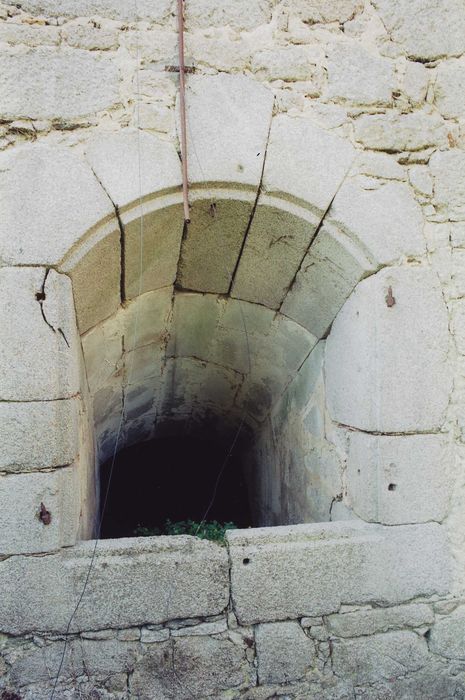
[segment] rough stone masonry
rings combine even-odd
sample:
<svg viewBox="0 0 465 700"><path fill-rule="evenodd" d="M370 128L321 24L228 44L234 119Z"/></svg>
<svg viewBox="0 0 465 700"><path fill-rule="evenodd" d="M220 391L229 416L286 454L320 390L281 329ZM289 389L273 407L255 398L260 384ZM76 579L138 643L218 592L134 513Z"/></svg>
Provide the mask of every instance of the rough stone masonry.
<svg viewBox="0 0 465 700"><path fill-rule="evenodd" d="M465 4L452 0L185 0L187 96L191 225L183 231L177 73L166 68L177 64L176 1L166 0L2 0L0 12L0 700L49 700L63 656L54 700L272 700L459 700L465 693ZM161 436L214 431L228 443L243 420L247 436L246 475L258 527L229 532L225 547L186 536L105 540L99 543L85 595L66 633L89 570L98 519L98 467L118 448Z"/></svg>

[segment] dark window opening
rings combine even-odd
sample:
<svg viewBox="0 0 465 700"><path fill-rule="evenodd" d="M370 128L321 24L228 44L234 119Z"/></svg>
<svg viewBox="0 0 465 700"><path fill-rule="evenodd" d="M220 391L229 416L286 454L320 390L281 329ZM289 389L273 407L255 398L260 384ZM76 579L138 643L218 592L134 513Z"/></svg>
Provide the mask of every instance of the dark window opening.
<svg viewBox="0 0 465 700"><path fill-rule="evenodd" d="M168 519L172 522L191 520L201 522L211 504L206 521L232 522L239 528L247 527L252 524L250 515L247 489L243 474L240 451L236 449L227 460L215 492L215 485L229 452L230 445L188 437L170 437L137 444L121 451L116 457L103 519L101 535L104 539L134 536L140 527L162 529ZM107 487L111 464L111 459L101 466L101 510Z"/></svg>

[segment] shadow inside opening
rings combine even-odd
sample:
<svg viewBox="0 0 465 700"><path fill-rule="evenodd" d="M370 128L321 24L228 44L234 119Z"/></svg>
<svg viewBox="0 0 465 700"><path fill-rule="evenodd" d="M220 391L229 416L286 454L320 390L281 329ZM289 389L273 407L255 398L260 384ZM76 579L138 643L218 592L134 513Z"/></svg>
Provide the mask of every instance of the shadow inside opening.
<svg viewBox="0 0 465 700"><path fill-rule="evenodd" d="M227 458L230 446L223 443L191 437L178 437L161 438L135 445L121 451L116 457L102 524L101 538L129 537L142 534L140 528L156 529L163 533L167 519L174 522L190 520L200 523L211 503L206 520L222 523L231 522L240 529L252 525L247 488L243 473L241 455L238 448ZM107 489L112 459L101 465L100 476L101 510ZM214 496L216 482L224 464L224 468Z"/></svg>

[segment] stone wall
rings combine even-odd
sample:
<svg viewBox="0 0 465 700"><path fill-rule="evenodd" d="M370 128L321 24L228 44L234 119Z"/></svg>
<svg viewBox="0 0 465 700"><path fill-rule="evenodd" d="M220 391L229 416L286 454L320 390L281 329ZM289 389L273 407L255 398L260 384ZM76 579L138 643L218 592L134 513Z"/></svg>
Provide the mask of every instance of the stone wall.
<svg viewBox="0 0 465 700"><path fill-rule="evenodd" d="M242 421L248 438L247 473L258 525L310 524L232 532L224 549L188 538L100 542L90 585L74 622L56 697L65 698L353 698L465 698L464 337L465 158L464 153L465 11L460 0L320 0L186 1L187 84L191 225L183 231L177 107L177 42L175 1L19 0L0 3L0 328L0 582L0 688L4 698L48 698L59 663L66 626L85 580L98 512L98 466L115 448L166 434L214 430L228 443ZM52 516L49 525L39 518L41 502Z"/></svg>

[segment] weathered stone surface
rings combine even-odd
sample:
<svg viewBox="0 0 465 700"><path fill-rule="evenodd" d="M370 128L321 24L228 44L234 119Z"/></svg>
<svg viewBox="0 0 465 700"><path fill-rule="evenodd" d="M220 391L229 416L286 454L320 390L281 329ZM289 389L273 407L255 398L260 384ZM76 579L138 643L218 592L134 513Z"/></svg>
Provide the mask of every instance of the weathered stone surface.
<svg viewBox="0 0 465 700"><path fill-rule="evenodd" d="M70 639L67 644L67 648L60 674L61 679L70 679L85 675L103 674L128 673L132 671L136 663L138 648L139 644L113 640ZM42 648L33 647L26 654L15 660L12 667L11 676L14 683L21 687L31 684L46 682L50 683L50 679L55 677L59 667L63 653L63 640L45 644Z"/></svg>
<svg viewBox="0 0 465 700"><path fill-rule="evenodd" d="M256 637L258 664L258 678L260 684L275 683L287 683L302 678L314 665L316 656L313 642L307 636L298 622L278 622L259 625L256 630Z"/></svg>
<svg viewBox="0 0 465 700"><path fill-rule="evenodd" d="M189 180L192 184L201 183L240 183L256 189L260 181L273 105L273 93L252 79L239 75L228 75L223 73L215 76L190 76L186 97L186 106L189 117L190 132L188 142Z"/></svg>
<svg viewBox="0 0 465 700"><path fill-rule="evenodd" d="M227 625L226 620L219 620L215 622L207 622L174 630L171 633L173 637L197 636L204 635L214 635L223 633L227 631Z"/></svg>
<svg viewBox="0 0 465 700"><path fill-rule="evenodd" d="M76 155L64 149L35 145L0 154L0 256L6 264L57 264L71 247L88 231L100 221L112 219L117 227L113 206L87 164Z"/></svg>
<svg viewBox="0 0 465 700"><path fill-rule="evenodd" d="M11 44L24 44L28 46L51 45L58 45L60 42L60 31L58 27L48 26L33 26L25 24L13 23L9 23L5 22L0 25L0 42L5 42Z"/></svg>
<svg viewBox="0 0 465 700"><path fill-rule="evenodd" d="M185 536L153 538L127 538L123 540L104 540L99 543L88 587L70 631L126 627L149 623L156 624L171 619L219 614L227 605L229 595L227 554L225 549L215 544ZM88 541L54 555L43 557L13 557L0 563L0 577L3 594L0 603L0 627L2 631L17 634L35 631L64 632L84 583L94 546L94 541Z"/></svg>
<svg viewBox="0 0 465 700"><path fill-rule="evenodd" d="M430 606L419 603L417 604L409 604L398 607L365 609L357 611L337 614L328 616L327 621L328 629L331 634L340 637L351 637L364 636L382 632L387 632L394 629L401 629L407 627L414 628L432 624L434 620L434 615Z"/></svg>
<svg viewBox="0 0 465 700"><path fill-rule="evenodd" d="M263 197L254 212L254 216L238 266L232 288L232 296L253 302L261 303L272 309L279 308L298 269L316 229L318 218L311 214L305 219L286 209L267 205Z"/></svg>
<svg viewBox="0 0 465 700"><path fill-rule="evenodd" d="M76 49L71 52L52 53L46 49L38 48L25 53L11 55L3 54L0 59L0 70L3 77L0 92L1 116L5 118L25 117L38 119L51 118L64 120L89 115L114 105L119 99L117 66L107 58Z"/></svg>
<svg viewBox="0 0 465 700"><path fill-rule="evenodd" d="M150 646L131 678L131 691L141 700L171 700L175 691L178 700L190 700L194 698L217 697L222 690L232 690L251 681L251 670L242 650L227 639L217 639L206 637L176 639L171 643Z"/></svg>
<svg viewBox="0 0 465 700"><path fill-rule="evenodd" d="M46 552L60 547L73 545L76 540L80 509L77 467L73 466L42 473L12 474L0 476L0 555L12 554ZM44 524L39 517L42 502L51 515L51 524Z"/></svg>
<svg viewBox="0 0 465 700"><path fill-rule="evenodd" d="M173 0L159 0L155 6L148 0L138 0L137 4L129 4L122 0L23 0L21 5L23 9L34 14L43 14L48 16L69 17L98 16L121 21L149 20L155 23L162 22L168 18L173 10ZM14 4L13 0L7 0L5 4Z"/></svg>
<svg viewBox="0 0 465 700"><path fill-rule="evenodd" d="M0 326L2 330L2 341L0 345L0 399L14 401L46 400L68 398L79 392L78 345L70 280L52 270L48 274L44 268L0 268L0 295L2 302L0 309ZM38 299L36 295L44 295L45 299Z"/></svg>
<svg viewBox="0 0 465 700"><path fill-rule="evenodd" d="M351 432L349 436L349 450L347 480L349 498L354 512L365 520L393 525L405 523L424 522L431 520L441 521L447 513L453 482L450 472L451 456L450 445L446 436L434 435L390 436L377 436L364 433Z"/></svg>
<svg viewBox="0 0 465 700"><path fill-rule="evenodd" d="M436 431L443 423L448 402L451 383L448 359L448 316L437 277L429 269L414 267L395 267L383 270L360 283L336 318L326 344L326 375L329 409L333 418L342 424L369 431L394 432ZM389 287L395 301L394 305L388 306Z"/></svg>
<svg viewBox="0 0 465 700"><path fill-rule="evenodd" d="M389 180L405 180L405 171L395 158L395 156L377 152L364 151L358 155L353 170L360 174L372 177Z"/></svg>
<svg viewBox="0 0 465 700"><path fill-rule="evenodd" d="M402 84L402 89L404 94L412 105L419 105L424 103L427 95L429 79L431 74L429 70L422 64L417 62L410 61L406 63Z"/></svg>
<svg viewBox="0 0 465 700"><path fill-rule="evenodd" d="M465 111L465 63L456 61L441 63L438 68L437 76L434 87L434 95L435 103L442 115L447 118L453 118L462 117Z"/></svg>
<svg viewBox="0 0 465 700"><path fill-rule="evenodd" d="M392 101L392 93L395 87L394 65L387 59L375 55L356 44L346 43L348 44L336 44L330 49L327 63L328 77L327 97L333 100L345 100L356 104L367 105L389 105Z"/></svg>
<svg viewBox="0 0 465 700"><path fill-rule="evenodd" d="M433 154L430 160L430 167L434 180L434 195L433 200L435 204L444 217L453 221L461 221L465 220L465 152L456 149L449 151L438 151Z"/></svg>
<svg viewBox="0 0 465 700"><path fill-rule="evenodd" d="M350 641L333 641L333 647L332 662L335 673L339 676L349 678L357 685L376 682L383 678L391 680L399 676L403 676L408 672L416 671L424 666L428 658L428 650L425 640L412 632L402 631L383 634Z"/></svg>
<svg viewBox="0 0 465 700"><path fill-rule="evenodd" d="M114 373L121 370L123 347L123 323L122 316L118 314L95 327L83 335L81 339L88 386L91 393L94 394L110 380Z"/></svg>
<svg viewBox="0 0 465 700"><path fill-rule="evenodd" d="M124 213L121 218L124 229L125 270L124 282L126 299L131 299L147 292L171 285L175 282L183 230L183 216L182 205L169 202L166 207L160 208L156 199L152 205L143 205L142 216L136 208Z"/></svg>
<svg viewBox="0 0 465 700"><path fill-rule="evenodd" d="M57 401L9 402L0 402L0 443L2 447L0 453L0 471L19 471L52 467L70 464L76 456L78 436L78 399Z"/></svg>
<svg viewBox="0 0 465 700"><path fill-rule="evenodd" d="M155 136L132 129L127 129L117 133L97 135L86 145L86 157L95 174L114 204L121 209L132 203L139 204L139 199L161 192L181 187L181 170L179 158L173 145Z"/></svg>
<svg viewBox="0 0 465 700"><path fill-rule="evenodd" d="M94 236L84 242L63 261L61 269L71 277L78 326L81 334L112 314L117 310L121 302L121 255L120 230L116 220L111 220L108 224L100 227ZM89 280L93 280L93 284L89 284Z"/></svg>
<svg viewBox="0 0 465 700"><path fill-rule="evenodd" d="M341 188L334 199L328 214L328 221L334 224L355 241L359 241L372 256L375 262L389 264L405 255L419 255L425 252L425 243L423 235L423 219L421 209L414 199L408 186L402 183L392 182L387 183L374 190L367 190L356 180L348 180Z"/></svg>
<svg viewBox="0 0 465 700"><path fill-rule="evenodd" d="M439 6L435 0L375 0L374 4L393 39L411 58L432 59L443 56L463 54L465 48L465 9L461 0L444 0Z"/></svg>
<svg viewBox="0 0 465 700"><path fill-rule="evenodd" d="M355 138L366 147L376 150L392 152L417 151L433 146L443 146L447 144L447 129L445 123L437 113L424 111L405 114L394 112L384 114L368 115L363 115L355 121Z"/></svg>
<svg viewBox="0 0 465 700"><path fill-rule="evenodd" d="M346 236L333 227L324 224L302 262L293 284L282 305L282 312L309 330L317 337L323 337L336 315L360 279L373 267L360 248L348 241Z"/></svg>
<svg viewBox="0 0 465 700"><path fill-rule="evenodd" d="M263 189L266 194L279 196L292 201L297 200L316 214L321 216L326 210L345 177L355 156L355 151L349 142L318 127L310 120L290 117L286 115L278 115L272 121L263 178ZM292 162L293 168L283 169L283 162Z"/></svg>
<svg viewBox="0 0 465 700"><path fill-rule="evenodd" d="M237 530L227 533L232 563L231 580L234 608L240 622L246 624L325 614L337 611L342 603L361 604L372 601L398 604L420 595L447 590L449 585L449 560L444 544L445 534L439 525L433 524L388 528L351 522Z"/></svg>
<svg viewBox="0 0 465 700"><path fill-rule="evenodd" d="M310 24L324 22L345 22L354 16L359 5L357 0L292 0L290 4L291 11L297 15L303 22Z"/></svg>
<svg viewBox="0 0 465 700"><path fill-rule="evenodd" d="M314 54L308 46L289 46L284 48L266 49L255 53L252 59L252 72L256 74L258 78L265 80L282 80L288 82L303 80L309 80L312 76L315 69L315 61Z"/></svg>
<svg viewBox="0 0 465 700"><path fill-rule="evenodd" d="M437 620L431 631L430 640L430 649L435 653L450 659L465 659L465 606L460 606L449 615Z"/></svg>
<svg viewBox="0 0 465 700"><path fill-rule="evenodd" d="M219 3L214 0L197 0L191 6L186 14L186 26L189 28L201 28L222 26L231 27L237 30L250 30L270 21L272 9L274 5L274 0L261 0L251 5L247 0L240 0L233 3Z"/></svg>
<svg viewBox="0 0 465 700"><path fill-rule="evenodd" d="M67 44L74 47L89 50L104 50L117 49L119 44L118 31L114 28L97 28L90 24L74 24L70 23L62 29L62 35Z"/></svg>
<svg viewBox="0 0 465 700"><path fill-rule="evenodd" d="M253 208L253 197L248 197L243 201L234 198L217 200L213 210L211 200L204 199L193 203L190 214L191 220L182 243L178 276L180 287L206 292L228 294L237 262Z"/></svg>

